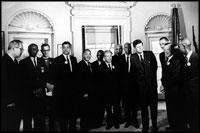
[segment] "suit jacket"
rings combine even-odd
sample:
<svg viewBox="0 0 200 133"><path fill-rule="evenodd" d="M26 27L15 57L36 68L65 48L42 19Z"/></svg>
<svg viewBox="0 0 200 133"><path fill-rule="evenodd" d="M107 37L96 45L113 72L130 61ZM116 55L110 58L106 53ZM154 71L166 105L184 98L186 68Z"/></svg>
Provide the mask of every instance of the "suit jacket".
<svg viewBox="0 0 200 133"><path fill-rule="evenodd" d="M44 84L46 84L48 81L48 83L52 83L53 82L51 78L52 76L51 77L52 73L53 70L52 69L53 62L53 58L51 58L49 57L46 61L45 59L41 57L40 60L41 58L42 67L41 65L42 69L42 72L41 70L42 74L42 79Z"/></svg>
<svg viewBox="0 0 200 133"><path fill-rule="evenodd" d="M84 97L82 96L87 93L89 98L91 95L91 87L93 87L93 83L92 85L93 81L92 82L93 78L92 75L93 77L91 62L89 67L86 62L83 60L81 60L78 64L79 80L79 82L81 86L79 87L80 91L79 90L80 94L80 97Z"/></svg>
<svg viewBox="0 0 200 133"><path fill-rule="evenodd" d="M20 75L20 71L19 64L14 62L8 54L5 54L2 58L2 68L1 70L2 74L1 79L2 83L1 88L1 101L2 109L6 108L7 104L14 103L15 103L17 107L20 102L21 96L21 90L22 92L20 85L21 79L20 81L21 76Z"/></svg>
<svg viewBox="0 0 200 133"><path fill-rule="evenodd" d="M164 87L166 93L172 93L176 94L181 91L179 90L181 86L182 76L182 68L183 70L182 66L181 61L178 54L173 54L173 57L170 59L168 64L166 63L165 62L162 69L163 73L162 71L162 76L161 80Z"/></svg>
<svg viewBox="0 0 200 133"><path fill-rule="evenodd" d="M141 95L146 94L148 92L152 94L157 95L157 62L155 56L152 51L143 51L144 56L144 60L145 64L144 68L143 68L138 55L137 53L134 53L132 57L131 58L131 63L133 64L131 68L134 74L135 73L136 75L136 81L139 88L139 91Z"/></svg>
<svg viewBox="0 0 200 133"><path fill-rule="evenodd" d="M117 74L118 74L116 67L116 66L117 65L113 64L112 63L113 67L112 71L110 71L106 63L104 62L101 66L101 73L103 77L103 90L105 101L106 102L111 102L115 100L117 100L119 94L117 80L118 82L117 78Z"/></svg>
<svg viewBox="0 0 200 133"><path fill-rule="evenodd" d="M76 57L70 55L70 57L72 68L72 73L70 70L69 63L66 63L66 60L63 54L61 54L61 55L55 58L53 62L52 70L53 70L52 78L54 86L54 89L53 94L56 98L64 100L68 99L72 99L76 92L75 87L76 89L76 83L77 65L77 61ZM65 102L69 102L71 101L67 101Z"/></svg>
<svg viewBox="0 0 200 133"><path fill-rule="evenodd" d="M93 94L95 99L99 100L102 99L103 95L103 89L102 91L103 85L103 79L104 77L101 73L101 64L102 66L103 62L99 65L98 60L97 60L92 63L92 64L93 80L92 80L94 84L93 85L94 89L93 87L92 95Z"/></svg>
<svg viewBox="0 0 200 133"><path fill-rule="evenodd" d="M198 104L199 92L199 55L197 53L193 52L189 60L190 64L190 65L185 64L186 68L186 81L185 79L186 86L185 84L186 89L186 93L185 93L189 99L190 100L190 104L193 104L198 105L197 102Z"/></svg>
<svg viewBox="0 0 200 133"><path fill-rule="evenodd" d="M24 101L25 102L24 104L29 107L24 107L26 108L30 107L30 109L35 106L31 106L37 104L35 103L36 99L41 98L43 98L45 96L45 92L44 85L42 81L42 73L43 69L42 67L42 63L41 59L37 57L37 67L35 67L30 57L28 57L20 61L22 77L23 79L23 87ZM40 93L38 93L39 95L39 97L35 95L37 94L33 93L39 89L41 89Z"/></svg>
<svg viewBox="0 0 200 133"><path fill-rule="evenodd" d="M165 54L166 53L162 52L159 54L160 64L161 62L161 67L163 67L165 63Z"/></svg>

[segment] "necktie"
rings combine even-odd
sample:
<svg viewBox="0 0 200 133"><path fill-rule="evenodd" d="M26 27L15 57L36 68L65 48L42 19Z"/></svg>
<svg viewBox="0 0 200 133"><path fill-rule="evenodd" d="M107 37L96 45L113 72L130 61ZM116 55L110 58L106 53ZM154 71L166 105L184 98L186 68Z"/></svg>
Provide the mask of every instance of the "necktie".
<svg viewBox="0 0 200 133"><path fill-rule="evenodd" d="M108 64L108 66L110 70L111 71L112 71L111 64Z"/></svg>
<svg viewBox="0 0 200 133"><path fill-rule="evenodd" d="M129 57L127 55L127 72L129 72Z"/></svg>
<svg viewBox="0 0 200 133"><path fill-rule="evenodd" d="M71 63L69 60L68 55L67 57L67 61L69 65L70 69L71 73L72 72L72 68Z"/></svg>
<svg viewBox="0 0 200 133"><path fill-rule="evenodd" d="M18 62L15 58L14 62L17 66L18 64Z"/></svg>
<svg viewBox="0 0 200 133"><path fill-rule="evenodd" d="M140 57L141 63L144 69L145 64L142 56L142 55L140 53Z"/></svg>
<svg viewBox="0 0 200 133"><path fill-rule="evenodd" d="M36 58L33 59L34 63L34 66L37 67L36 60Z"/></svg>
<svg viewBox="0 0 200 133"><path fill-rule="evenodd" d="M92 63L88 62L88 66L91 73L92 71L91 64Z"/></svg>

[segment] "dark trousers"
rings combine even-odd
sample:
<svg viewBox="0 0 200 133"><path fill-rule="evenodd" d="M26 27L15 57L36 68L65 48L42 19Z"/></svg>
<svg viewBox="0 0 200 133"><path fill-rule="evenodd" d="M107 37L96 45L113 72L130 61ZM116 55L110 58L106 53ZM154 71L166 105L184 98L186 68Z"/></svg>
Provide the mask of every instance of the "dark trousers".
<svg viewBox="0 0 200 133"><path fill-rule="evenodd" d="M98 127L102 126L104 118L105 108L105 107L103 103L103 96L99 94L94 95L91 101L92 113L92 120L91 118L94 127Z"/></svg>
<svg viewBox="0 0 200 133"><path fill-rule="evenodd" d="M92 121L91 118L92 120L91 113L92 115L92 110L90 104L91 106L91 102L89 98L87 97L83 98L81 98L80 109L80 125L81 131L88 131L89 129L90 128L91 128Z"/></svg>
<svg viewBox="0 0 200 133"><path fill-rule="evenodd" d="M172 131L186 131L187 129L186 120L186 116L184 116L184 111L183 107L184 108L182 96L181 97L180 93L177 93L173 90L169 90L171 91L167 91L165 92L166 106L167 112L168 122Z"/></svg>
<svg viewBox="0 0 200 133"><path fill-rule="evenodd" d="M106 99L105 102L105 108L107 115L107 126L119 125L118 124L120 123L121 113L120 99L112 99L110 96L110 99Z"/></svg>
<svg viewBox="0 0 200 133"><path fill-rule="evenodd" d="M22 115L23 123L23 131L45 131L45 104L44 97L39 97L41 98L35 97L31 100L33 102L26 103L26 109L25 107ZM34 125L33 123L34 129L32 129L32 128L32 118L34 123Z"/></svg>
<svg viewBox="0 0 200 133"><path fill-rule="evenodd" d="M149 128L149 111L148 107L150 107L151 119L153 128L157 128L157 109L158 105L157 96L156 94L153 94L149 92L147 92L143 94L140 94L140 106L141 110L142 122L143 128L144 130L148 130Z"/></svg>
<svg viewBox="0 0 200 133"><path fill-rule="evenodd" d="M76 118L73 116L69 116L63 115L59 117L58 116L58 120L60 125L60 130L61 132L72 131L77 131L76 128Z"/></svg>
<svg viewBox="0 0 200 133"><path fill-rule="evenodd" d="M138 101L139 101L138 98L138 93L134 92L136 93L132 93L128 91L124 94L122 101L122 104L124 108L125 120L127 122L136 122L137 120L137 113L139 104Z"/></svg>
<svg viewBox="0 0 200 133"><path fill-rule="evenodd" d="M56 123L55 116L53 108L54 108L53 97L51 96L46 96L45 100L46 98L46 115L48 119L49 125L49 131L56 131Z"/></svg>
<svg viewBox="0 0 200 133"><path fill-rule="evenodd" d="M16 107L6 107L2 109L1 120L1 124L2 122L1 126L2 130L1 128L2 131L17 132L19 131L20 123L20 114L18 110L17 111Z"/></svg>

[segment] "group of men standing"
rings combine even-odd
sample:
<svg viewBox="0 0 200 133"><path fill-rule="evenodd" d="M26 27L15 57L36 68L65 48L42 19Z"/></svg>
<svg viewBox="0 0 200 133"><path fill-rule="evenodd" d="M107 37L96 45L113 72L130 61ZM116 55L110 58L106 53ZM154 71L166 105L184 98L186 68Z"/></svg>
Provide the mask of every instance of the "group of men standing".
<svg viewBox="0 0 200 133"><path fill-rule="evenodd" d="M49 57L50 46L46 44L41 45L41 51L43 55L41 58L37 58L38 48L37 44L29 44L28 49L29 56L18 63L16 60L22 53L23 49L23 43L18 40L11 41L8 47L8 52L3 57L3 73L2 106L2 130L9 131L19 131L19 124L21 119L23 119L23 131L32 131L32 117L34 120L34 131L45 131L45 119L48 115L49 123L49 131L56 131L56 120L59 124L59 131L77 131L77 118L80 118L80 127L81 131L87 131L92 128L96 128L103 125L105 111L106 113L106 130L110 129L113 125L118 130L122 121L122 107L124 110L125 122L125 129L133 124L135 128L139 128L139 123L137 117L137 112L140 108L142 119L143 132L149 131L149 106L150 109L153 131L158 131L157 122L157 108L158 104L157 81L157 62L155 56L152 51L143 51L143 43L139 38L132 43L137 53L131 54L131 43L124 43L124 54L122 54L122 46L118 44L116 48L121 52L113 56L110 50L103 51L99 50L97 53L97 60L92 63L90 61L91 57L91 53L90 49L84 49L81 62L77 62L76 57L70 55L72 44L66 41L62 43L62 54L53 59ZM166 41L161 61L162 67L162 84L164 87L166 97L167 111L170 126L173 131L180 130L184 130L174 125L181 121L181 114L179 111L181 105L187 108L191 108L197 113L191 113L189 109L185 111L189 114L193 114L193 116L188 116L187 122L189 123L192 130L196 130L197 117L198 113L197 101L198 97L196 86L198 83L196 79L198 75L194 69L189 68L194 65L198 69L198 55L190 56L191 62L187 63L187 67L180 65L182 71L172 69L179 69L179 62L174 63L174 66L170 67L173 63L165 63L167 56L171 59L176 56L167 55L167 43ZM180 86L178 90L176 88L179 81L186 81L186 86ZM181 52L174 52L178 58L183 57ZM187 87L185 93L181 90L179 94L180 87ZM185 75L179 79L174 73ZM187 107L184 106L182 99L187 102ZM180 64L184 64L184 60L180 60ZM190 71L195 74L195 78L192 76ZM50 91L53 94L47 95ZM188 53L186 49L184 54ZM192 102L188 99L193 99Z"/></svg>
<svg viewBox="0 0 200 133"><path fill-rule="evenodd" d="M182 38L179 44L179 48L177 49L172 45L166 37L162 37L159 41L162 49L164 50L160 55L160 60L162 67L162 77L161 79L165 95L167 114L169 125L172 131L199 131L199 107L198 103L199 97L199 70L198 72L199 64L199 57L198 53L197 53L192 50L192 46L190 40L187 38Z"/></svg>

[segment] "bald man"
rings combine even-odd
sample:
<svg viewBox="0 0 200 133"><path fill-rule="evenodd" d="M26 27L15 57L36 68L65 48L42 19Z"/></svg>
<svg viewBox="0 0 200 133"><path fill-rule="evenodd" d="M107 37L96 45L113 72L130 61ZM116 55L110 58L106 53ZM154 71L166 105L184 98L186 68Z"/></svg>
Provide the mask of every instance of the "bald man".
<svg viewBox="0 0 200 133"><path fill-rule="evenodd" d="M184 83L186 98L186 109L187 121L191 132L192 131L199 131L199 101L198 103L199 97L199 55L191 49L191 41L187 38L183 38L180 42L180 50L184 55L186 57L185 66L185 79L183 83Z"/></svg>
<svg viewBox="0 0 200 133"><path fill-rule="evenodd" d="M162 84L164 88L165 94L166 104L167 114L169 125L172 131L184 131L186 130L186 126L185 119L184 115L182 114L183 110L183 102L184 98L182 86L182 65L180 57L178 53L174 48L172 44L168 43L166 43L164 49L165 56L166 58L165 62L162 67L162 79L161 77Z"/></svg>

